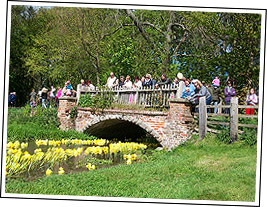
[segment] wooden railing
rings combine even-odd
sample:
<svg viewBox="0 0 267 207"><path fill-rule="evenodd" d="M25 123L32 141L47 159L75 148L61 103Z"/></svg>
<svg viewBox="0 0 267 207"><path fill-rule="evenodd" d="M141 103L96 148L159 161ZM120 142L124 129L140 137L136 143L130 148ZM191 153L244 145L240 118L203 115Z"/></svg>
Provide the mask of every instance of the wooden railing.
<svg viewBox="0 0 267 207"><path fill-rule="evenodd" d="M240 105L238 105L238 99L237 97L233 97L232 96L230 105L206 105L206 101L205 97L201 97L199 100L199 105L195 107L197 107L199 111L199 113L194 113L194 116L199 117L199 138L200 140L204 138L208 130L208 124L217 125L221 125L230 126L230 135L233 141L237 139L238 129L238 127L247 127L256 128L259 126L258 125L238 123L238 118L258 118L258 115L251 115L239 114L239 109L244 109L251 108L258 109L258 106ZM229 122L215 121L208 121L208 117L214 117L212 116L217 116L230 117ZM208 109L213 109L211 108L216 108L220 109L220 113L207 113ZM222 113L222 109L230 109L229 115L228 113ZM213 131L215 130L211 130L209 131Z"/></svg>
<svg viewBox="0 0 267 207"><path fill-rule="evenodd" d="M168 85L164 85L160 87L150 87L152 86L145 88L130 88L130 89L119 87L115 87L111 89L101 89L97 88L94 90L90 90L89 87L83 87L80 83L77 87L77 98L79 102L79 100L82 94L88 93L92 95L100 93L103 93L107 91L111 91L115 94L115 98L114 102L120 104L133 104L140 105L146 107L154 107L159 106L168 108L169 106L169 99L172 98L180 98L184 89L184 83L180 82L179 86Z"/></svg>

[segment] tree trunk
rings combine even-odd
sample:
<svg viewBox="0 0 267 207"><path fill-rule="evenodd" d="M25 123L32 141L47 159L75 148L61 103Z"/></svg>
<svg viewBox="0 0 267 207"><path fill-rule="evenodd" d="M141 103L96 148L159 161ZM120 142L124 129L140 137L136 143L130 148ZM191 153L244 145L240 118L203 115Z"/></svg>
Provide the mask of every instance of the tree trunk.
<svg viewBox="0 0 267 207"><path fill-rule="evenodd" d="M168 71L168 67L170 59L171 49L172 33L172 27L175 16L175 15L174 11L170 11L170 15L169 24L167 26L166 37L165 54L165 58L162 62L163 65L162 72L165 73Z"/></svg>

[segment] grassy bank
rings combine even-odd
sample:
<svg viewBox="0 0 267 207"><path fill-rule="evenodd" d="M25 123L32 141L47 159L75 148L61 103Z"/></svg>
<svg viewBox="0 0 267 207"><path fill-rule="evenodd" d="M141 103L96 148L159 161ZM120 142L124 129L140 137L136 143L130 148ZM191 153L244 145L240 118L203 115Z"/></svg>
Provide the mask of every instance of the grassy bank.
<svg viewBox="0 0 267 207"><path fill-rule="evenodd" d="M255 199L256 154L256 146L245 146L241 143L236 143L229 145L218 141L214 135L210 135L201 142L197 142L196 137L189 143L179 147L175 150L171 152L161 151L155 151L152 155L148 155L145 161L131 165L121 165L78 174L55 175L28 182L22 179L11 179L6 182L6 193L33 194L74 195L90 196L121 197L150 198L190 199L211 200L250 201Z"/></svg>
<svg viewBox="0 0 267 207"><path fill-rule="evenodd" d="M77 138L82 139L95 139L96 137L86 135L86 134L75 131L76 130L64 131L60 130L59 126L60 124L57 117L57 108L46 109L42 109L41 107L36 108L32 112L28 106L23 108L9 108L8 111L7 142L12 142L16 141L25 142L33 141L37 139L46 139L50 140L52 139L56 140L67 139L73 139Z"/></svg>

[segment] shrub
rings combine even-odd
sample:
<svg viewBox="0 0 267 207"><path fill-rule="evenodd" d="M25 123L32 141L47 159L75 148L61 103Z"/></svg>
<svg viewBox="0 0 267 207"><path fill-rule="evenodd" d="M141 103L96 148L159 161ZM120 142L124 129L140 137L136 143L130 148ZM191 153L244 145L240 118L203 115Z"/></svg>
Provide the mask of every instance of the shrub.
<svg viewBox="0 0 267 207"><path fill-rule="evenodd" d="M93 111L102 110L102 111L107 108L110 108L114 98L114 93L109 91L105 91L91 96L90 94L81 95L78 105L80 107L90 107Z"/></svg>
<svg viewBox="0 0 267 207"><path fill-rule="evenodd" d="M222 130L221 131L217 136L218 139L223 142L227 144L233 143L232 142L232 140L230 136L230 129L231 128L227 127Z"/></svg>
<svg viewBox="0 0 267 207"><path fill-rule="evenodd" d="M244 133L243 133L238 136L241 141L242 139L242 142L246 145L252 146L256 144L257 142L257 130L255 129L247 128L242 129L244 130Z"/></svg>

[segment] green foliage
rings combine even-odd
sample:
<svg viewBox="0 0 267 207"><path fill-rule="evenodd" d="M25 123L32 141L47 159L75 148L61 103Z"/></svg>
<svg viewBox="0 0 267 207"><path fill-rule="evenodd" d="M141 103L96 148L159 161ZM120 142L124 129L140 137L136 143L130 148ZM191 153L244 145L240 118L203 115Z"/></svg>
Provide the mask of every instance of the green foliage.
<svg viewBox="0 0 267 207"><path fill-rule="evenodd" d="M75 119L77 115L77 106L76 105L71 109L70 116L72 119Z"/></svg>
<svg viewBox="0 0 267 207"><path fill-rule="evenodd" d="M87 94L83 95L81 95L78 105L78 107L87 107L91 108L94 112L98 111L102 111L105 109L110 108L112 103L114 99L114 93L110 91L104 91L103 93L99 93L94 95Z"/></svg>
<svg viewBox="0 0 267 207"><path fill-rule="evenodd" d="M31 109L29 105L25 105L27 106L21 108L19 111L15 109L9 108L8 120L8 124L11 124L15 122L21 124L33 123L39 126L39 127L43 127L47 129L51 127L56 128L58 128L59 124L60 124L57 117L57 108L54 107L45 109L40 106L36 106L35 108Z"/></svg>
<svg viewBox="0 0 267 207"><path fill-rule="evenodd" d="M118 78L120 75L141 76L151 72L155 79L159 80L161 73L165 73L169 78L173 79L181 71L185 77L198 79L207 82L211 82L215 76L219 76L223 88L228 77L234 80L234 86L237 90L238 96L244 96L248 88L253 86L257 88L259 81L259 71L261 14L239 13L198 12L159 10L131 10L67 7L55 7L34 9L29 6L12 6L10 57L10 83L9 90L17 92L17 104L21 105L27 103L27 95L32 88L41 88L41 84L62 86L66 79L70 79L73 86L77 85L81 79L90 79L94 85L104 85L109 73L113 70Z"/></svg>
<svg viewBox="0 0 267 207"><path fill-rule="evenodd" d="M58 140L65 139L95 139L96 137L87 135L83 133L73 130L67 131L63 131L59 129L59 123L57 119L57 109L55 108L47 109L43 109L40 107L31 110L28 106L23 108L17 109L10 108L9 110L7 130L7 142L11 141L13 142L17 140L21 142L25 142L32 141L38 139Z"/></svg>
<svg viewBox="0 0 267 207"><path fill-rule="evenodd" d="M217 136L217 139L227 144L233 143L232 142L232 140L230 136L230 129L231 128L227 127L222 130L220 132Z"/></svg>
<svg viewBox="0 0 267 207"><path fill-rule="evenodd" d="M244 128L243 130L245 131L241 134L239 134L238 138L246 145L247 145L251 146L256 145L257 141L257 131L256 129L252 129Z"/></svg>

